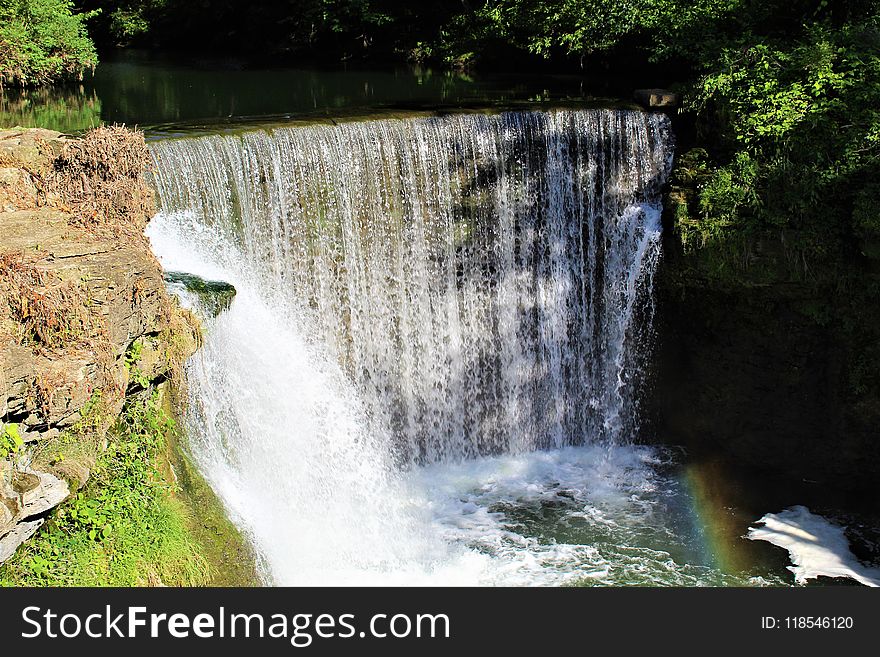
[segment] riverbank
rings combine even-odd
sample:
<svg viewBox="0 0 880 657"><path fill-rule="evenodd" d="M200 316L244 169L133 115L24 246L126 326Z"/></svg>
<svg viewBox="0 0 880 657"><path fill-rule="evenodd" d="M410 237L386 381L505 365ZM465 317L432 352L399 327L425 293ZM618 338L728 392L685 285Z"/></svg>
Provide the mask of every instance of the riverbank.
<svg viewBox="0 0 880 657"><path fill-rule="evenodd" d="M153 212L153 193L145 182L146 150L142 135L119 128L104 128L74 140L46 130L0 130L0 267L0 385L3 431L0 543L0 581L7 583L111 584L202 583L255 583L252 556L200 479L187 469L185 457L171 433L170 407L159 407L159 388L182 383L182 362L195 351L201 339L198 322L167 295L161 269L142 232ZM205 532L221 535L226 550L237 550L236 566L210 563L217 550ZM36 534L34 540L7 561L19 545ZM179 485L172 463L187 476Z"/></svg>

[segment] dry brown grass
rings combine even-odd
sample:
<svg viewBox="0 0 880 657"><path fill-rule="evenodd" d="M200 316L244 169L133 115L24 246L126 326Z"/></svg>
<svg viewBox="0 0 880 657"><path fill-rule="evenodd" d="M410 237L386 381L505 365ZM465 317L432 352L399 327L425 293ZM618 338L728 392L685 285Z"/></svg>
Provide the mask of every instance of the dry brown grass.
<svg viewBox="0 0 880 657"><path fill-rule="evenodd" d="M146 182L144 174L148 169L151 161L142 133L119 126L105 126L90 131L80 139L66 141L52 164L51 179L52 190L74 215L73 223L87 228L108 230L117 235L140 235L154 210L153 194Z"/></svg>
<svg viewBox="0 0 880 657"><path fill-rule="evenodd" d="M65 394L65 389L69 384L62 372L56 372L52 373L41 373L31 381L28 391L28 399L31 407L37 409L44 418L49 417L57 396Z"/></svg>
<svg viewBox="0 0 880 657"><path fill-rule="evenodd" d="M8 308L11 317L16 323L19 331L16 337L20 344L29 345L37 349L57 349L95 333L95 322L88 308L88 301L83 289L72 282L62 280L52 273L42 269L19 253L0 254L0 297Z"/></svg>
<svg viewBox="0 0 880 657"><path fill-rule="evenodd" d="M71 214L70 224L115 237L127 236L139 238L149 218L155 211L153 193L143 176L150 166L151 161L142 132L115 125L93 129L78 139L45 140L41 135L34 138L39 153L24 147L19 158L12 152L0 152L0 168L15 168L21 170L22 180L20 184L4 187L2 197L16 209L55 208Z"/></svg>

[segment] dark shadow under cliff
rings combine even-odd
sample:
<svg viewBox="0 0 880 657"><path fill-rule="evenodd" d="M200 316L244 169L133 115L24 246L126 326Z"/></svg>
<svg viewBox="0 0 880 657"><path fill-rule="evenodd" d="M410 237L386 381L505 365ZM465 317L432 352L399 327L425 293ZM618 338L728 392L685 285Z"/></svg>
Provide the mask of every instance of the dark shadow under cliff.
<svg viewBox="0 0 880 657"><path fill-rule="evenodd" d="M657 345L650 413L654 423L652 434L661 442L683 445L694 458L717 457L730 464L754 469L765 475L859 494L869 505L876 505L875 485L880 472L880 294L876 263L863 255L855 243L831 250L826 262L800 263L785 234L735 235L695 250L684 250L675 230L667 231L665 257L657 277Z"/></svg>

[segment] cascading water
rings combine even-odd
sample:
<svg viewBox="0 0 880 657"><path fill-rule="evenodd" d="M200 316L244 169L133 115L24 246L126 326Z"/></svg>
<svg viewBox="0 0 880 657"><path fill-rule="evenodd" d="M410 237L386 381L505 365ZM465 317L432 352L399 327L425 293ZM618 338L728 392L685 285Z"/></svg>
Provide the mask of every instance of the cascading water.
<svg viewBox="0 0 880 657"><path fill-rule="evenodd" d="M194 457L261 554L267 581L278 583L492 583L562 582L584 577L615 580L615 566L596 545L621 542L603 534L611 528L637 535L647 553L623 555L627 560L661 554L642 519L653 512L658 482L644 465L654 453L626 445L638 430L637 388L652 316L652 279L660 252L660 191L672 161L667 117L634 111L584 110L386 120L160 141L152 145L161 210L148 231L164 266L230 281L239 292L230 309L209 322L205 347L189 364L188 428ZM556 509L556 526L584 525L593 542L575 541L530 526L526 511Z"/></svg>

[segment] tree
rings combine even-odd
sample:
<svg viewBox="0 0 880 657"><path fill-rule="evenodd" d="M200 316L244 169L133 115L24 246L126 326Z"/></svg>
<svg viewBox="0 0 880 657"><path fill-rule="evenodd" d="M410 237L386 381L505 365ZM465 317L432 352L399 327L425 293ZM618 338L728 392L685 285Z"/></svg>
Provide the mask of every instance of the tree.
<svg viewBox="0 0 880 657"><path fill-rule="evenodd" d="M93 44L86 31L86 22L91 14L74 14L70 0L0 0L0 85L23 86L37 86L68 78L81 78L85 71L97 65L97 55Z"/></svg>

